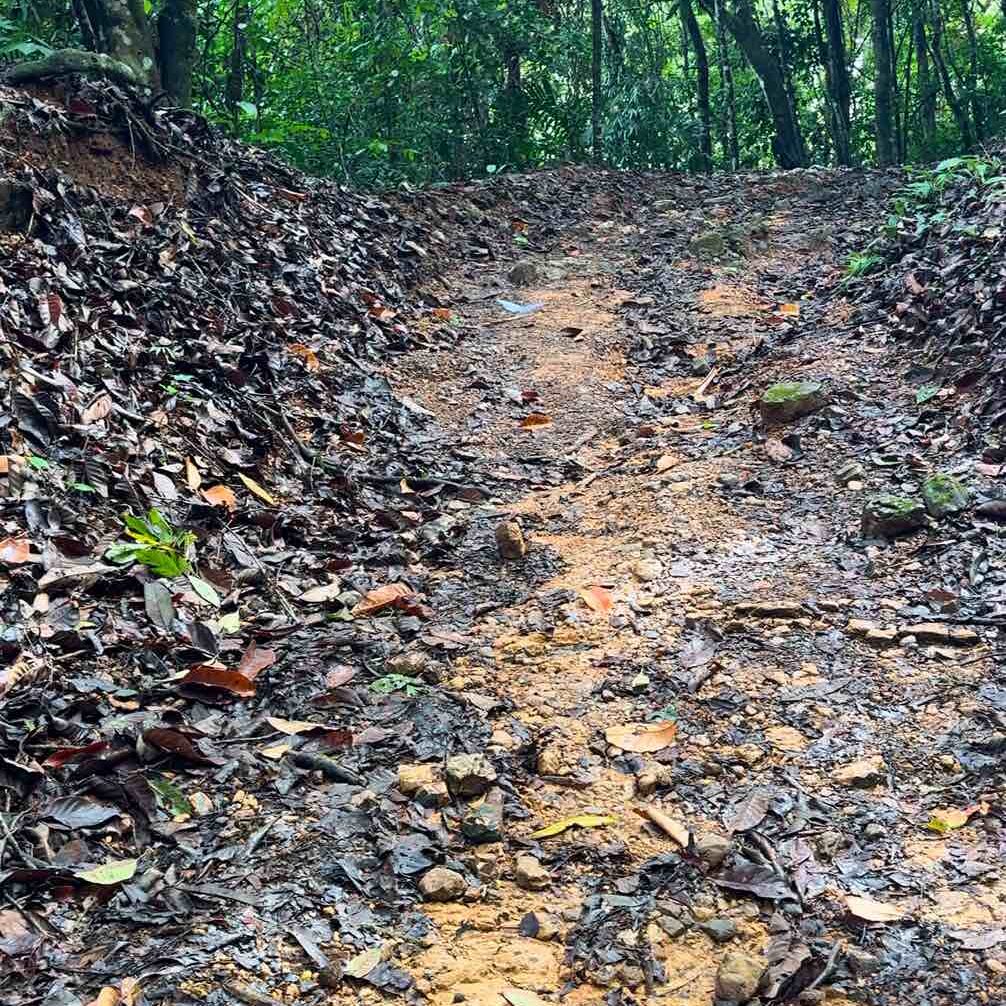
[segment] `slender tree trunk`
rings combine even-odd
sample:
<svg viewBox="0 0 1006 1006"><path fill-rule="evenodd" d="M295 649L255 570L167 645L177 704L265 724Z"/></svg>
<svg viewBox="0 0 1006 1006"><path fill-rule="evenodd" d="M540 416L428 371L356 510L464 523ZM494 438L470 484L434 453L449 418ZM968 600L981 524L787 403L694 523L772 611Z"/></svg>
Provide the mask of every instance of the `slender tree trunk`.
<svg viewBox="0 0 1006 1006"><path fill-rule="evenodd" d="M972 150L975 145L974 136L966 108L956 94L943 52L943 44L944 26L938 2L934 1L930 8L932 16L932 32L930 38L930 52L947 102L950 107L961 135L961 142L965 150Z"/></svg>
<svg viewBox="0 0 1006 1006"><path fill-rule="evenodd" d="M932 77L926 31L925 13L921 8L914 11L913 31L918 83L917 84L920 124L924 147L924 152L927 156L932 153L935 141L936 129L936 110L938 87Z"/></svg>
<svg viewBox="0 0 1006 1006"><path fill-rule="evenodd" d="M187 108L192 104L193 71L197 36L197 11L196 0L165 0L157 20L158 60L160 70L161 84L165 91L179 106Z"/></svg>
<svg viewBox="0 0 1006 1006"><path fill-rule="evenodd" d="M758 78L773 120L775 134L773 144L776 161L782 169L804 166L807 162L807 154L797 115L791 102L783 69L766 45L762 32L755 18L751 0L734 0L732 8L728 8L724 0L720 0L719 10L721 19L732 35Z"/></svg>
<svg viewBox="0 0 1006 1006"><path fill-rule="evenodd" d="M980 142L985 139L985 118L982 97L979 91L979 58L978 41L975 26L971 0L961 0L962 13L968 40L969 63L966 78L968 97L971 107L976 139Z"/></svg>
<svg viewBox="0 0 1006 1006"><path fill-rule="evenodd" d="M726 130L726 139L723 145L725 154L733 171L739 170L740 158L737 125L735 88L732 68L727 47L727 38L724 26L722 7L723 0L713 0L713 14L715 22L721 90L725 90L727 98L725 118Z"/></svg>
<svg viewBox="0 0 1006 1006"><path fill-rule="evenodd" d="M893 105L893 49L889 32L890 0L871 0L873 21L872 35L875 72L874 94L875 100L875 130L877 163L881 166L892 165L896 159Z"/></svg>
<svg viewBox="0 0 1006 1006"><path fill-rule="evenodd" d="M824 25L826 41L826 77L832 109L832 130L838 164L846 166L851 165L851 87L840 0L823 0Z"/></svg>
<svg viewBox="0 0 1006 1006"><path fill-rule="evenodd" d="M592 56L592 88L591 133L593 161L597 164L603 163L604 158L602 128L602 56L603 34L603 0L591 0Z"/></svg>
<svg viewBox="0 0 1006 1006"><path fill-rule="evenodd" d="M708 54L700 27L694 13L691 0L680 0L680 10L682 21L687 32L695 58L697 81L697 102L699 118L699 142L702 170L708 173L712 171L712 138L710 92L710 80Z"/></svg>

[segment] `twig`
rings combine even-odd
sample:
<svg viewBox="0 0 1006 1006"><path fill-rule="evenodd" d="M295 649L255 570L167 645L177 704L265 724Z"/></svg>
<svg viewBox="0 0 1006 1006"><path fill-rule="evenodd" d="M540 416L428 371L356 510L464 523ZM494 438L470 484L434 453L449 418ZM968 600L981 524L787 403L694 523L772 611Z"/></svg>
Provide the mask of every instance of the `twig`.
<svg viewBox="0 0 1006 1006"><path fill-rule="evenodd" d="M317 755L305 752L294 751L289 753L287 757L293 764L305 769L319 771L328 778L340 782L361 786L365 784L363 778L355 772L342 766L333 759L321 755Z"/></svg>
<svg viewBox="0 0 1006 1006"><path fill-rule="evenodd" d="M637 812L647 818L681 847L686 850L691 843L692 837L690 831L682 824L655 807L648 806L644 808L637 808Z"/></svg>
<svg viewBox="0 0 1006 1006"><path fill-rule="evenodd" d="M835 966L840 948L840 944L836 941L832 946L829 956L826 961L823 969L810 985L803 991L807 992L812 991L822 985Z"/></svg>

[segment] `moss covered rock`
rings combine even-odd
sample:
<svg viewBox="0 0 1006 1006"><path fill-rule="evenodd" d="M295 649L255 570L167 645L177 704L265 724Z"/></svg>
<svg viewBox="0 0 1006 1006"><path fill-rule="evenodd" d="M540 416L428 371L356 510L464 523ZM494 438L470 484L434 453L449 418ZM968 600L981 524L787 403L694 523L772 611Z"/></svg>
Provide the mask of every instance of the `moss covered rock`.
<svg viewBox="0 0 1006 1006"><path fill-rule="evenodd" d="M937 473L926 480L921 489L926 508L930 515L937 519L962 512L968 507L970 500L969 490L953 477L942 473Z"/></svg>
<svg viewBox="0 0 1006 1006"><path fill-rule="evenodd" d="M862 532L865 537L879 537L890 538L916 531L924 527L926 523L926 508L920 500L891 495L883 495L871 499L865 504L862 516Z"/></svg>
<svg viewBox="0 0 1006 1006"><path fill-rule="evenodd" d="M768 425L787 423L822 408L828 401L823 385L816 381L779 382L766 390L759 400L759 411L763 422Z"/></svg>

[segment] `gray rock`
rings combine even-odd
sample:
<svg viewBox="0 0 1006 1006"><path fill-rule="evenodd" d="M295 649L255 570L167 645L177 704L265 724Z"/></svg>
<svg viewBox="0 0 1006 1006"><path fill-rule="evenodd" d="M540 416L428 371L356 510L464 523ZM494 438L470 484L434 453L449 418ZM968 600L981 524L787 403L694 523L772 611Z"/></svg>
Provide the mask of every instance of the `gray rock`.
<svg viewBox="0 0 1006 1006"><path fill-rule="evenodd" d="M714 869L721 865L731 850L731 843L727 838L711 832L702 832L695 835L695 842L696 852L702 862L706 864L710 869Z"/></svg>
<svg viewBox="0 0 1006 1006"><path fill-rule="evenodd" d="M492 789L485 800L478 807L468 807L461 821L461 832L468 841L474 844L482 844L500 842L503 838L503 823L504 817L502 792L498 789Z"/></svg>
<svg viewBox="0 0 1006 1006"><path fill-rule="evenodd" d="M510 282L514 285L519 287L532 285L540 281L540 270L538 264L532 260L520 260L509 271L507 275Z"/></svg>
<svg viewBox="0 0 1006 1006"><path fill-rule="evenodd" d="M757 992L764 969L764 961L749 954L738 952L728 952L721 961L717 974L716 985L716 995L718 999L733 1003L747 1003Z"/></svg>
<svg viewBox="0 0 1006 1006"><path fill-rule="evenodd" d="M864 975L873 974L883 969L884 961L879 957L853 945L847 945L844 949L845 959L852 974Z"/></svg>
<svg viewBox="0 0 1006 1006"><path fill-rule="evenodd" d="M868 500L864 507L862 515L862 535L868 538L891 538L919 530L926 525L926 511L924 505L919 500L891 495L881 495Z"/></svg>
<svg viewBox="0 0 1006 1006"><path fill-rule="evenodd" d="M687 931L688 925L682 919L669 916L660 916L657 920L658 927L669 937L673 939L678 937Z"/></svg>
<svg viewBox="0 0 1006 1006"><path fill-rule="evenodd" d="M728 943L738 935L738 926L732 919L715 918L701 924L697 928L711 938L716 943L721 944Z"/></svg>
<svg viewBox="0 0 1006 1006"><path fill-rule="evenodd" d="M467 888L467 884L463 876L455 871L442 867L434 867L425 873L419 883L419 889L425 900L432 902L446 902L456 900L462 896Z"/></svg>
<svg viewBox="0 0 1006 1006"><path fill-rule="evenodd" d="M779 382L766 390L758 401L760 417L765 425L775 425L788 423L818 410L827 404L827 396L821 383L813 381Z"/></svg>
<svg viewBox="0 0 1006 1006"><path fill-rule="evenodd" d="M518 856L515 865L515 880L518 886L526 890L539 890L547 887L550 882L551 878L548 872L535 857L526 854Z"/></svg>
<svg viewBox="0 0 1006 1006"><path fill-rule="evenodd" d="M937 519L960 513L970 505L970 494L967 488L954 478L945 474L939 473L927 478L922 487L922 494L926 509L931 516Z"/></svg>
<svg viewBox="0 0 1006 1006"><path fill-rule="evenodd" d="M446 775L448 788L453 795L464 798L471 798L482 796L497 779L497 774L491 762L482 753L454 755L446 762Z"/></svg>

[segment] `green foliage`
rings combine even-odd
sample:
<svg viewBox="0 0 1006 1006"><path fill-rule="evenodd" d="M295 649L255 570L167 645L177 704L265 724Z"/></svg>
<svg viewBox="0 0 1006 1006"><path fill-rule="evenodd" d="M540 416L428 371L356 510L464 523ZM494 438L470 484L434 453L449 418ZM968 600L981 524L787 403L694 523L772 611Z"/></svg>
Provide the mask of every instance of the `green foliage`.
<svg viewBox="0 0 1006 1006"><path fill-rule="evenodd" d="M417 679L397 673L389 673L378 678L370 684L370 690L380 694L390 694L400 692L411 698L423 692L423 685Z"/></svg>
<svg viewBox="0 0 1006 1006"><path fill-rule="evenodd" d="M846 264L846 275L851 278L859 278L867 275L874 271L877 267L883 264L883 258L879 255L865 251L852 253Z"/></svg>
<svg viewBox="0 0 1006 1006"><path fill-rule="evenodd" d="M126 535L132 542L116 542L105 552L105 558L114 563L141 563L158 576L172 578L188 572L190 568L189 556L195 541L193 532L176 530L157 509L152 509L143 517L138 517L130 512L122 515Z"/></svg>

